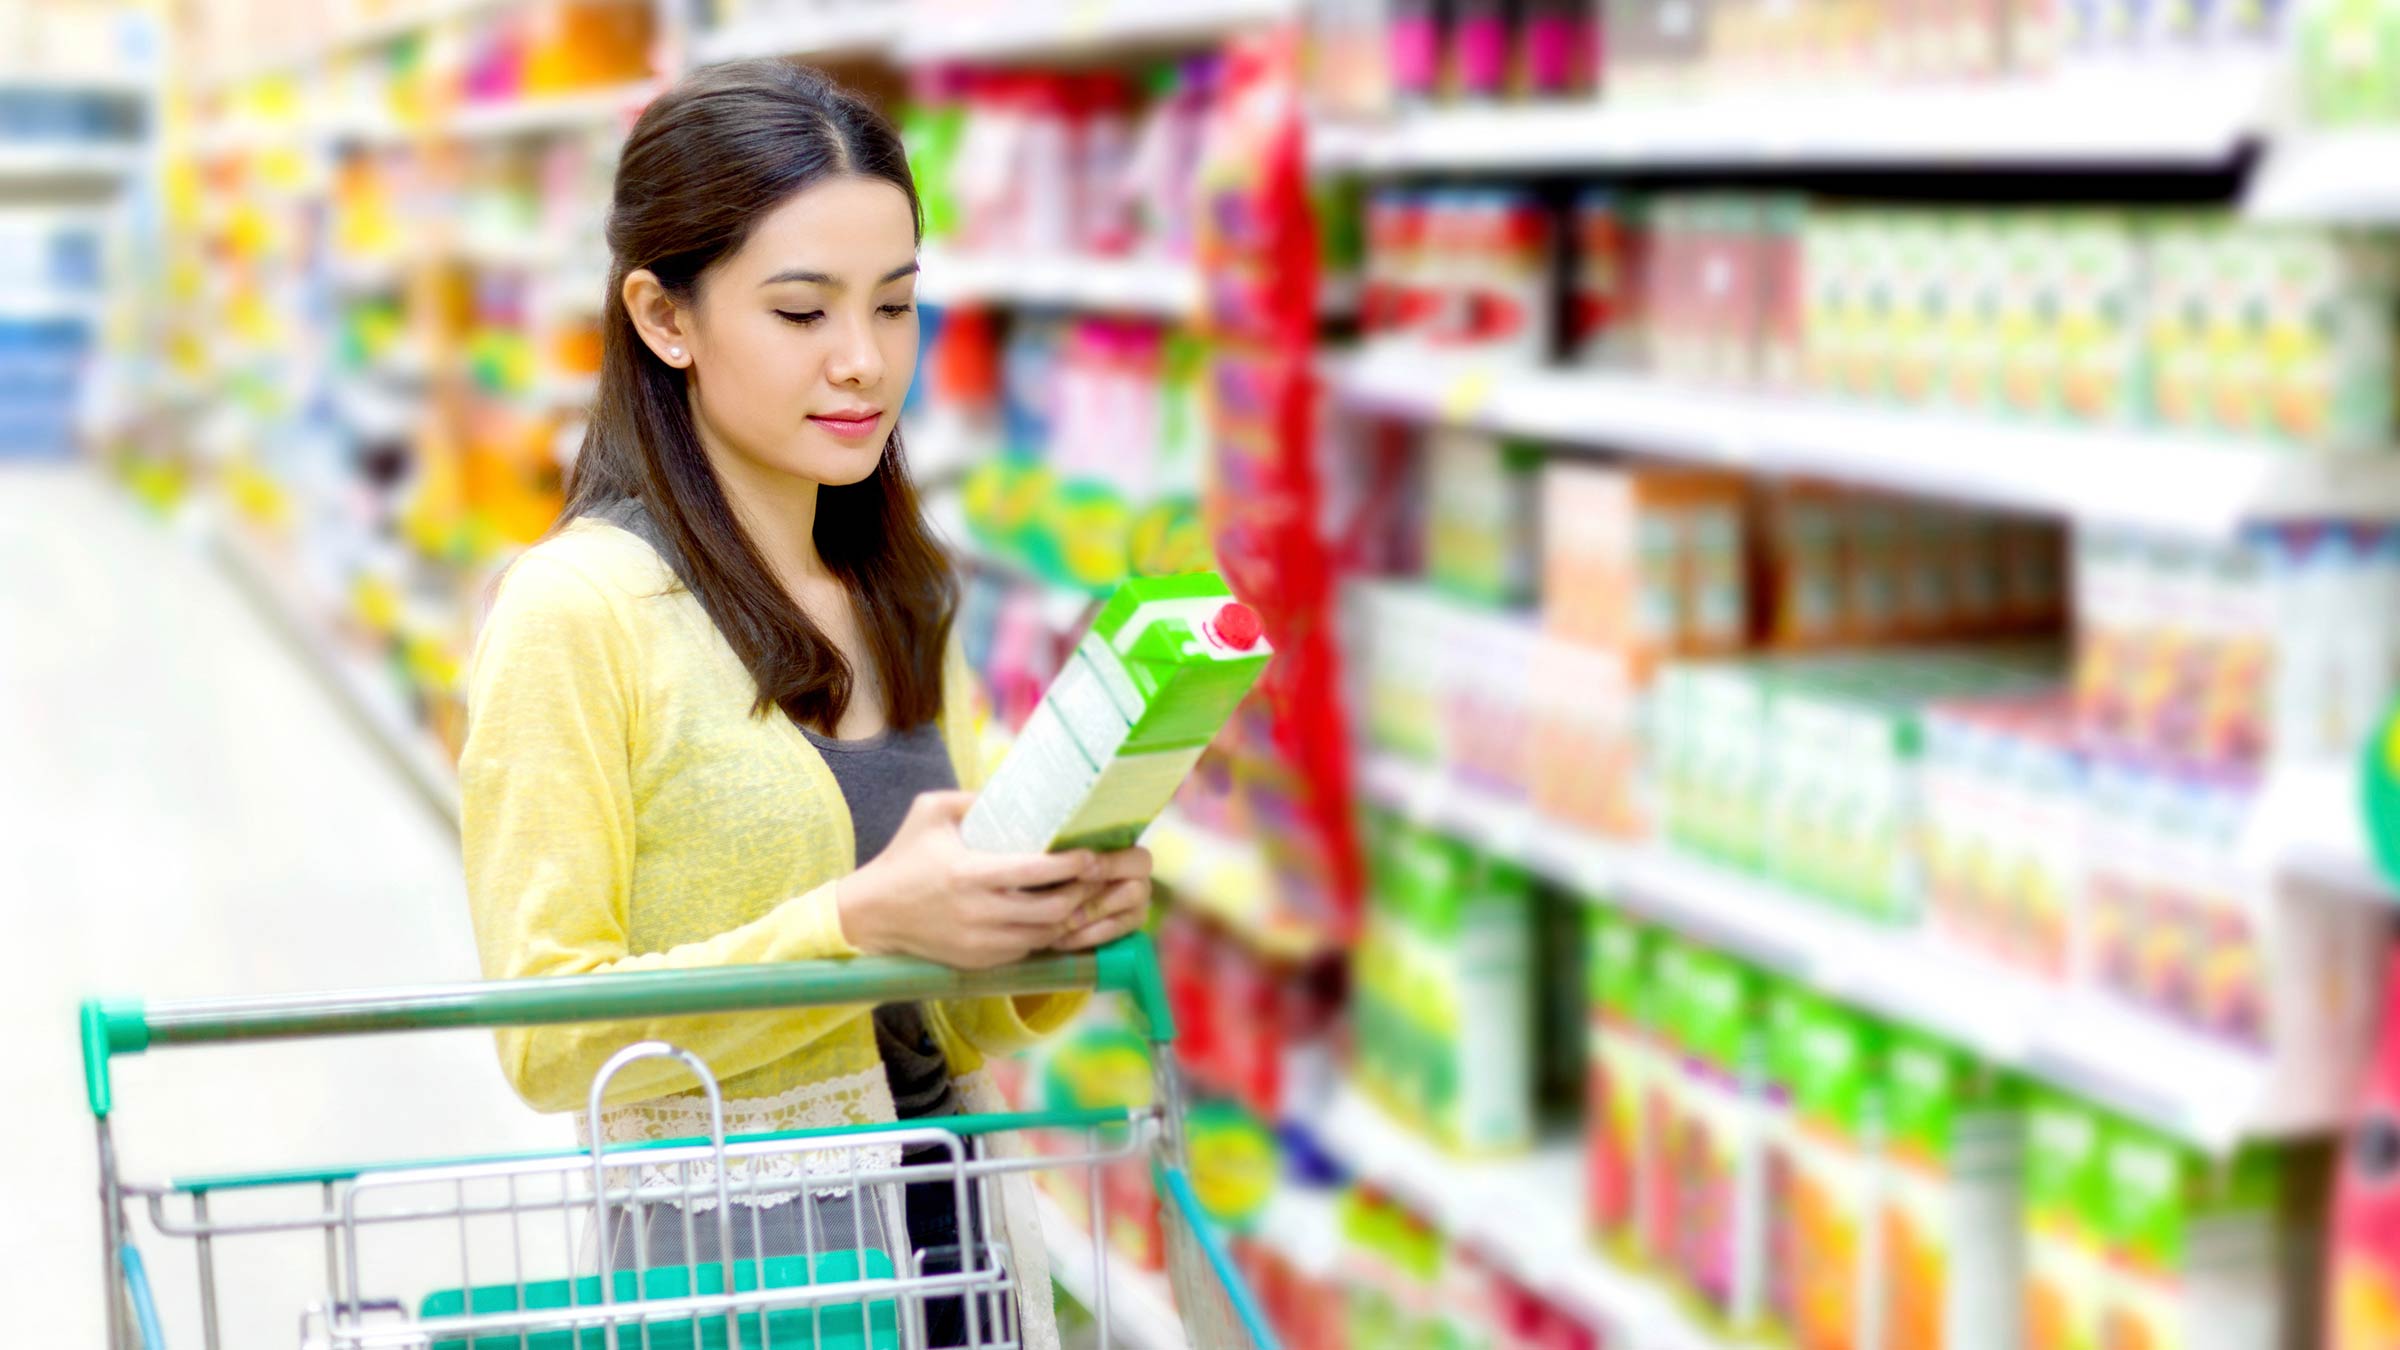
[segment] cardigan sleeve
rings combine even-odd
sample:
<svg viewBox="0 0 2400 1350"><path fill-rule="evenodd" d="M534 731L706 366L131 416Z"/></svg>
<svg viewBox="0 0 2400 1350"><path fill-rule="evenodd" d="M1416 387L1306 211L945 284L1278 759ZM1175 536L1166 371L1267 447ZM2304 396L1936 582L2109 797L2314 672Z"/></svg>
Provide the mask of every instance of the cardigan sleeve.
<svg viewBox="0 0 2400 1350"><path fill-rule="evenodd" d="M478 641L469 685L469 731L461 761L462 836L468 896L484 974L495 979L712 967L855 955L840 927L832 882L788 898L761 917L702 940L639 956L628 951L628 911L635 843L630 765L636 752L638 651L607 593L571 564L532 553L510 569ZM506 1029L497 1034L503 1070L519 1094L538 1110L581 1110L596 1072L613 1052L640 1039L663 1039L697 1053L721 1080L782 1058L866 1011L853 1007L723 1016L686 1016ZM627 1068L613 1082L609 1104L643 1100L691 1087L690 1075L671 1061L652 1059Z"/></svg>

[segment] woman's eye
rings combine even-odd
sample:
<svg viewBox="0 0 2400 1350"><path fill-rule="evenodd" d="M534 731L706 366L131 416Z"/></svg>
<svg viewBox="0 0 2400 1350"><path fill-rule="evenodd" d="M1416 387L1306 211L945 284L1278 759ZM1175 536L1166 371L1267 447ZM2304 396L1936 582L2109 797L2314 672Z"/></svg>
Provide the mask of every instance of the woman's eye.
<svg viewBox="0 0 2400 1350"><path fill-rule="evenodd" d="M887 304L880 307L882 313L895 317L907 314L913 310L913 303L905 302L901 303Z"/></svg>
<svg viewBox="0 0 2400 1350"><path fill-rule="evenodd" d="M779 317L790 323L801 326L811 325L823 317L823 311L790 312L778 310L776 312Z"/></svg>

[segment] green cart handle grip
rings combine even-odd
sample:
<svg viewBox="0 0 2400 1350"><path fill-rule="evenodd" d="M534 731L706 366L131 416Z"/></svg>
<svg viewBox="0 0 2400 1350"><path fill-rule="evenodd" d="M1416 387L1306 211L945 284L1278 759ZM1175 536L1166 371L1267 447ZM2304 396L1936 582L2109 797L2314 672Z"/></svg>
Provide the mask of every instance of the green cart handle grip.
<svg viewBox="0 0 2400 1350"><path fill-rule="evenodd" d="M1151 938L1137 932L1089 953L1047 955L991 970L967 971L907 958L882 957L465 983L384 990L163 1002L88 1000L80 1010L87 1093L95 1117L110 1110L109 1060L161 1046L280 1039L300 1039L428 1029L494 1028L773 1009L1093 990L1118 993L1133 1000L1155 1043L1172 1041L1175 1029Z"/></svg>

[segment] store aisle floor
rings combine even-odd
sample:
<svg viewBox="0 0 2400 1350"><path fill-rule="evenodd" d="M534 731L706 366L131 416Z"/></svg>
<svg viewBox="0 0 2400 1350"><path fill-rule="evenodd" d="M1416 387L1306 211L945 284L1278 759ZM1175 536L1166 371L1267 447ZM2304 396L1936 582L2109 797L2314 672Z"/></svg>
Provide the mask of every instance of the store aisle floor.
<svg viewBox="0 0 2400 1350"><path fill-rule="evenodd" d="M0 1315L9 1345L80 1347L103 1343L95 1152L74 1033L74 1004L91 992L165 997L351 987L472 978L476 973L453 832L404 784L194 538L140 514L88 469L12 468L0 472L0 839L9 891L0 913L10 967L0 979L0 1022L11 1038L0 1072L0 1158L6 1158L0 1225ZM532 1116L505 1088L483 1033L437 1033L313 1045L187 1050L121 1062L117 1140L128 1173L148 1180L217 1169L483 1151L571 1142L566 1121ZM323 1293L321 1246L282 1242L246 1262L235 1243L219 1253L228 1347L296 1345L300 1308ZM143 1244L167 1308L170 1345L199 1347L194 1253L153 1235ZM366 1293L414 1299L440 1277L414 1264Z"/></svg>

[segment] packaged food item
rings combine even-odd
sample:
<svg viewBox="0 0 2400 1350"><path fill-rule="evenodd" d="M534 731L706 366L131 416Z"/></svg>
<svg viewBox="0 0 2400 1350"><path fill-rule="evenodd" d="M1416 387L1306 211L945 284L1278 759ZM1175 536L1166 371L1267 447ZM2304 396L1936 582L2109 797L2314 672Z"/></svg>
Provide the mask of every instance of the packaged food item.
<svg viewBox="0 0 2400 1350"><path fill-rule="evenodd" d="M1798 1185L1802 1128L1798 1092L1804 1072L1805 1040L1813 1020L1821 1014L1825 1000L1802 984L1762 978L1762 1032L1765 1044L1765 1070L1759 1096L1759 1132L1762 1220L1761 1254L1762 1276L1756 1331L1771 1344L1797 1344L1801 1321L1801 1230Z"/></svg>
<svg viewBox="0 0 2400 1350"><path fill-rule="evenodd" d="M1578 195L1571 214L1572 277L1565 347L1578 365L1621 368L1639 363L1641 334L1648 317L1642 283L1647 274L1648 222L1640 200L1597 188Z"/></svg>
<svg viewBox="0 0 2400 1350"><path fill-rule="evenodd" d="M2024 1343L2031 1350L2100 1350L2116 1342L2104 1341L2109 1277L2107 1144L2111 1126L2092 1108L2055 1092L2034 1090L2028 1102L2025 1171L2025 1272Z"/></svg>
<svg viewBox="0 0 2400 1350"><path fill-rule="evenodd" d="M2023 1209L2020 1190L2025 1124L2015 1087L2003 1074L1950 1046L1896 1029L1886 1052L1887 1143L1881 1257L1886 1308L1882 1318L1883 1350L2015 1350L2021 1342Z"/></svg>
<svg viewBox="0 0 2400 1350"><path fill-rule="evenodd" d="M1922 777L1925 885L1929 919L1935 935L1949 943L2049 981L2062 982L2077 972L2087 858L2084 842L2085 760L2076 741L2071 702L2057 692L1936 703L1927 710Z"/></svg>
<svg viewBox="0 0 2400 1350"><path fill-rule="evenodd" d="M1616 651L1544 637L1534 640L1528 710L1531 765L1530 802L1547 818L1614 838L1644 838L1653 811L1641 770L1639 694L1628 658Z"/></svg>
<svg viewBox="0 0 2400 1350"><path fill-rule="evenodd" d="M1636 1186L1644 1152L1643 1111L1647 1080L1661 1065L1648 1012L1657 939L1651 930L1602 906L1587 909L1586 968L1589 1001L1588 1084L1586 1123L1588 1198L1592 1232L1601 1243L1624 1255L1633 1251L1639 1210Z"/></svg>
<svg viewBox="0 0 2400 1350"><path fill-rule="evenodd" d="M1119 588L1044 697L961 826L970 847L991 851L1026 852L1078 847L1119 848L1132 844L1173 795L1206 747L1260 677L1270 656L1254 612L1235 601L1219 577L1205 573L1176 578L1136 579Z"/></svg>
<svg viewBox="0 0 2400 1350"><path fill-rule="evenodd" d="M2114 1258L2103 1296L2102 1344L2197 1350L2263 1350L2283 1343L2282 1256L2277 1225L2281 1178L2279 1160L2269 1151L2251 1148L2226 1159L2211 1158L2146 1129L2123 1124L2110 1132L2105 1147L2108 1234Z"/></svg>
<svg viewBox="0 0 2400 1350"><path fill-rule="evenodd" d="M1681 1110L1668 1161L1676 1176L1678 1222L1674 1264L1683 1288L1710 1322L1729 1330L1753 1325L1763 1304L1765 1180L1760 1143L1758 1088L1762 1080L1764 1044L1758 1028L1759 987L1754 973L1730 957L1699 950L1687 957L1677 1039L1683 1052Z"/></svg>
<svg viewBox="0 0 2400 1350"><path fill-rule="evenodd" d="M1882 1028L1862 1016L1831 1005L1818 1005L1800 1030L1793 1070L1800 1129L1793 1149L1792 1222L1795 1233L1796 1344L1803 1350L1852 1350L1884 1344L1880 1323L1884 1310L1879 1189L1883 1132Z"/></svg>
<svg viewBox="0 0 2400 1350"><path fill-rule="evenodd" d="M1540 497L1544 628L1562 639L1624 654L1639 679L1669 655L1709 655L1739 650L1748 640L1750 605L1747 484L1737 476L1701 472L1643 469L1553 461L1542 470Z"/></svg>
<svg viewBox="0 0 2400 1350"><path fill-rule="evenodd" d="M1542 458L1532 447L1505 443L1485 434L1456 428L1439 428L1428 435L1426 453L1426 569L1435 586L1463 599L1486 605L1505 605L1531 598L1536 580Z"/></svg>

